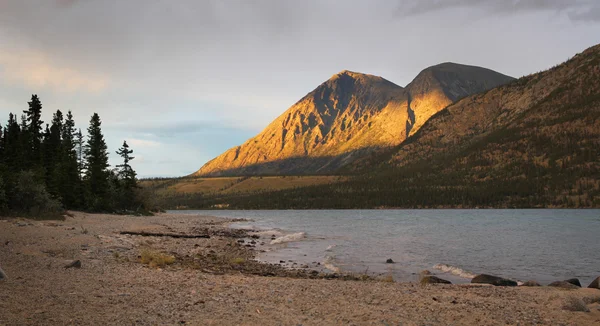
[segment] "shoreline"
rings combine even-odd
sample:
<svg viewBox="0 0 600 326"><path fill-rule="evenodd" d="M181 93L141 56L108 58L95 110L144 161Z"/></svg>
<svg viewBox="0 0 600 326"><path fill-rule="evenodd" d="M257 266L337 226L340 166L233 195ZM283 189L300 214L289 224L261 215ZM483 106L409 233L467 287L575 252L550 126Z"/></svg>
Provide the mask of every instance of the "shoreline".
<svg viewBox="0 0 600 326"><path fill-rule="evenodd" d="M588 301L600 296L600 291L593 289L568 290L548 287L532 288L506 288L485 286L435 285L422 286L412 283L392 283L370 278L349 277L347 282L341 274L323 274L264 264L253 260L259 249L251 233L238 231L230 226L231 220L206 216L163 214L151 217L123 216L74 212L63 221L39 221L18 219L0 220L0 265L8 277L0 282L0 324L127 324L205 324L210 325L233 324L335 324L344 323L367 324L384 321L390 324L548 324L589 324L600 321L600 300L585 305L591 312L580 312L563 309L569 300ZM179 238L120 234L121 231L197 235L207 235L211 238ZM175 258L171 264L156 266L140 262L148 252ZM81 268L64 268L76 260L80 260Z"/></svg>

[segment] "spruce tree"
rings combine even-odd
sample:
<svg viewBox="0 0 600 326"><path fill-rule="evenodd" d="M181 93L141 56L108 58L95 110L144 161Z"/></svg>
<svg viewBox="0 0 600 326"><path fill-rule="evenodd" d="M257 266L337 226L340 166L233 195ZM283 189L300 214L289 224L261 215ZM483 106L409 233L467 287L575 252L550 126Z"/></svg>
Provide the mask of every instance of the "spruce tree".
<svg viewBox="0 0 600 326"><path fill-rule="evenodd" d="M1 123L0 124L0 164L2 164L4 160L4 139L3 135L4 135L3 129Z"/></svg>
<svg viewBox="0 0 600 326"><path fill-rule="evenodd" d="M21 145L22 145L21 138L21 128L18 123L15 116L11 112L9 115L9 119L5 128L3 137L4 151L3 160L9 175L13 175L23 168Z"/></svg>
<svg viewBox="0 0 600 326"><path fill-rule="evenodd" d="M79 173L76 146L75 122L71 111L67 113L66 119L61 129L61 137L60 170L60 195L63 201L64 206L68 208L76 208L80 206L79 196L78 195L81 191L81 182Z"/></svg>
<svg viewBox="0 0 600 326"><path fill-rule="evenodd" d="M19 156L18 160L20 164L20 168L19 171L31 168L33 167L32 157L31 142L31 134L28 129L27 117L23 114L21 117L21 121L19 127L20 131L19 138L19 150L18 154Z"/></svg>
<svg viewBox="0 0 600 326"><path fill-rule="evenodd" d="M41 164L41 158L42 130L43 122L41 119L41 115L42 105L37 95L33 94L29 103L28 101L29 109L24 111L26 120L26 131L29 144L27 149L28 151L27 157L28 161L27 163L33 167L39 167Z"/></svg>
<svg viewBox="0 0 600 326"><path fill-rule="evenodd" d="M54 196L57 197L61 195L61 186L62 180L61 176L62 168L62 131L64 122L63 113L58 109L53 116L52 123L44 139L43 148L44 146L44 166L46 170L46 186L49 193Z"/></svg>
<svg viewBox="0 0 600 326"><path fill-rule="evenodd" d="M124 189L126 193L132 194L134 189L137 187L136 175L137 175L129 163L129 162L135 158L135 157L129 155L133 153L133 149L129 149L129 145L127 145L127 141L123 141L123 145L117 152L123 159L123 164L116 165L119 170L118 175L123 185L123 189Z"/></svg>
<svg viewBox="0 0 600 326"><path fill-rule="evenodd" d="M77 133L75 135L75 146L77 158L77 162L78 172L80 179L80 180L83 179L84 175L85 165L84 147L83 135L81 131L81 129L79 129Z"/></svg>
<svg viewBox="0 0 600 326"><path fill-rule="evenodd" d="M107 147L101 129L101 121L98 114L94 113L90 121L90 125L88 128L88 139L84 151L86 166L86 174L85 176L88 188L92 197L90 204L92 209L109 209L109 185L108 156Z"/></svg>

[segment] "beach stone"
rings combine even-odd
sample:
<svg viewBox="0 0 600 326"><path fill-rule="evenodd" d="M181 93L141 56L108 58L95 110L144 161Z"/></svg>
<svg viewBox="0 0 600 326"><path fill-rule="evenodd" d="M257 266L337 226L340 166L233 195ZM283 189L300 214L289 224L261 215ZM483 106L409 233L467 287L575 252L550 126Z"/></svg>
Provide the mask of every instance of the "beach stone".
<svg viewBox="0 0 600 326"><path fill-rule="evenodd" d="M4 271L0 268L0 281L6 280L7 278L7 277Z"/></svg>
<svg viewBox="0 0 600 326"><path fill-rule="evenodd" d="M564 281L570 283L579 287L582 287L580 282L577 278L574 278L570 279Z"/></svg>
<svg viewBox="0 0 600 326"><path fill-rule="evenodd" d="M592 281L588 287L589 288L591 288L600 289L600 277L598 277L593 281Z"/></svg>
<svg viewBox="0 0 600 326"><path fill-rule="evenodd" d="M386 260L386 263L391 264L396 263L390 258Z"/></svg>
<svg viewBox="0 0 600 326"><path fill-rule="evenodd" d="M81 268L82 266L82 265L80 260L76 260L70 263L65 266L65 269L72 268Z"/></svg>
<svg viewBox="0 0 600 326"><path fill-rule="evenodd" d="M529 287L537 287L542 285L536 281L531 280L526 282L525 282L520 286Z"/></svg>
<svg viewBox="0 0 600 326"><path fill-rule="evenodd" d="M558 281L548 284L548 286L552 287L556 287L566 289L575 289L579 288L578 286L572 283L565 281Z"/></svg>
<svg viewBox="0 0 600 326"><path fill-rule="evenodd" d="M421 279L421 284L452 284L450 281L439 278L438 277L429 275L430 276L423 276Z"/></svg>
<svg viewBox="0 0 600 326"><path fill-rule="evenodd" d="M476 277L472 279L471 283L486 284L490 284L496 286L518 286L517 282L499 277L486 274L481 274L476 276Z"/></svg>

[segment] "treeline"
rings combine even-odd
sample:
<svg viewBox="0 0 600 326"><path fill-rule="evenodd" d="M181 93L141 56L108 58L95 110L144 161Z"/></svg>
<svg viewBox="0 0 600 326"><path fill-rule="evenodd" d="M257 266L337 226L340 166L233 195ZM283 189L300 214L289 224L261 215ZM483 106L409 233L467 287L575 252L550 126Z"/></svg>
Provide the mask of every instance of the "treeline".
<svg viewBox="0 0 600 326"><path fill-rule="evenodd" d="M101 121L98 114L94 113L90 120L86 138L76 126L72 112L67 112L66 117L59 109L54 113L51 122L44 125L42 118L42 104L37 95L32 95L27 108L18 119L16 114L10 113L5 128L0 127L0 215L25 215L34 217L60 214L66 209L73 209L100 212L111 212L141 210L145 208L137 194L137 184L136 173L130 165L132 151L125 141L117 152L123 159L123 163L111 170L108 161L108 149L101 128Z"/></svg>

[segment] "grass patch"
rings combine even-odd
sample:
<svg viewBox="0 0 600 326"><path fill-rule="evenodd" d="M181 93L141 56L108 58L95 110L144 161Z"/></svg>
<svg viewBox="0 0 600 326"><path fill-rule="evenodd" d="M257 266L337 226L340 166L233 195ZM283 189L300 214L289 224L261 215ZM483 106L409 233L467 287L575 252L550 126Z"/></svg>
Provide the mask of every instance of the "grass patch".
<svg viewBox="0 0 600 326"><path fill-rule="evenodd" d="M242 264L247 260L245 259L240 257L236 257L236 258L231 259L231 263L234 264L238 265Z"/></svg>
<svg viewBox="0 0 600 326"><path fill-rule="evenodd" d="M155 251L149 250L143 250L140 255L140 263L148 265L151 267L162 267L173 264L176 260L174 256L173 256Z"/></svg>

